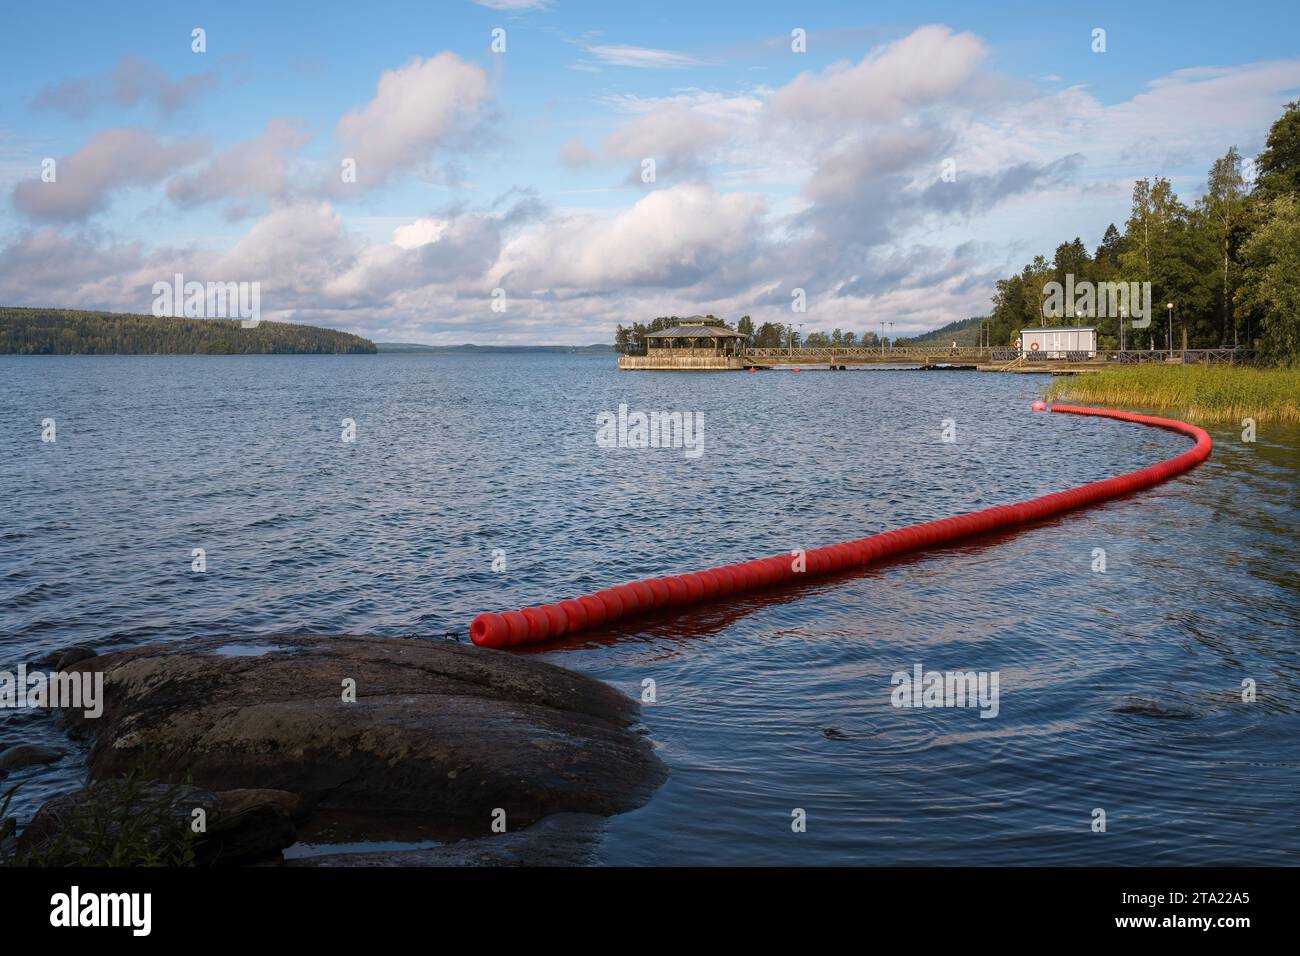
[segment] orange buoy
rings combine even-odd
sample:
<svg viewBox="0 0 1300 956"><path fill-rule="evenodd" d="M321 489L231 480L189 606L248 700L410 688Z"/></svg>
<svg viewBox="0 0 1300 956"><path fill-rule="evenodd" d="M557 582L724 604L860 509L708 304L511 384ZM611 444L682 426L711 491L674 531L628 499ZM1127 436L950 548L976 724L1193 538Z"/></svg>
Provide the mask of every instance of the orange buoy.
<svg viewBox="0 0 1300 956"><path fill-rule="evenodd" d="M1212 442L1205 430L1181 421L1119 411L1064 405L1039 408L1036 401L1034 410L1106 418L1178 432L1195 440L1195 446L1174 457L1139 470L1026 501L898 529L806 552L804 569L799 572L788 554L672 577L633 582L571 600L514 611L479 614L471 623L470 634L475 645L496 648L541 642L662 607L677 607L754 591L779 583L792 583L869 565L896 555L942 545L974 535L1025 524L1149 487L1195 467L1211 455Z"/></svg>

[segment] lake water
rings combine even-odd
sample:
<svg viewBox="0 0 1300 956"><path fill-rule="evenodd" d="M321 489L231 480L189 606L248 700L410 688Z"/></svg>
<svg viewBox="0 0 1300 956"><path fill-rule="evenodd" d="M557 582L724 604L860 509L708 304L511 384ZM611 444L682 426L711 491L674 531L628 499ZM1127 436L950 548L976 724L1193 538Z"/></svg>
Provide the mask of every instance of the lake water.
<svg viewBox="0 0 1300 956"><path fill-rule="evenodd" d="M611 356L506 354L481 356L215 357L0 357L0 662L5 668L75 642L110 648L217 634L244 648L280 631L398 634L466 631L473 615L584 594L613 584L811 547L1058 490L1150 464L1187 448L1185 437L1110 421L1029 413L1046 377L880 370L698 374L620 373ZM1215 455L1201 468L1143 494L1022 530L887 564L844 578L583 635L535 653L639 695L647 678L656 686L643 718L672 775L645 807L612 819L598 856L606 864L1295 864L1300 846L1300 609L1296 488L1300 473L1300 429L1263 424L1253 445L1229 427L1214 427ZM973 708L904 709L891 706L892 673L925 670L998 672L999 715L988 720ZM630 409L703 412L704 450L597 448L596 415ZM22 819L49 793L76 785L85 765L77 751L58 764L11 773ZM0 742L67 743L52 720L0 711ZM207 572L191 572L192 549L205 549ZM57 442L40 441L45 418L56 420ZM1106 811L1107 832L1092 832L1094 809ZM344 418L356 422L356 441L341 442ZM806 832L791 832L794 810L806 811ZM1255 681L1258 700L1242 701L1243 680ZM947 419L957 440L940 440Z"/></svg>

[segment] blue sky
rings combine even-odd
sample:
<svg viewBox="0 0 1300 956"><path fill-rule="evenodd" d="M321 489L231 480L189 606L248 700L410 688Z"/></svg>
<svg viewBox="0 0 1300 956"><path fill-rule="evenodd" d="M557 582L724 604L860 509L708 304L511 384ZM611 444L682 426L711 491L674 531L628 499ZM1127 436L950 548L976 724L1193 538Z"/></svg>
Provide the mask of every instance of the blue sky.
<svg viewBox="0 0 1300 956"><path fill-rule="evenodd" d="M984 311L996 277L1077 234L1093 246L1108 222L1124 220L1133 178L1164 174L1191 201L1212 161L1234 143L1249 158L1286 102L1300 95L1300 16L1291 4L1124 4L800 3L653 4L465 2L417 3L22 5L8 10L1 48L9 94L0 103L0 303L148 311L155 280L259 281L264 316L327 325L390 341L583 342L608 340L615 322L702 311L789 322L791 290L806 290L808 327L918 331ZM338 168L354 159L359 182L341 183ZM807 31L806 53L791 51L793 29ZM40 181L43 159L56 160L56 182ZM191 51L193 28L206 31L206 53ZM1094 28L1105 29L1106 52L1092 52ZM494 28L505 30L505 52L490 50ZM656 161L654 182L642 181L643 160ZM505 311L492 311L492 290L504 290Z"/></svg>

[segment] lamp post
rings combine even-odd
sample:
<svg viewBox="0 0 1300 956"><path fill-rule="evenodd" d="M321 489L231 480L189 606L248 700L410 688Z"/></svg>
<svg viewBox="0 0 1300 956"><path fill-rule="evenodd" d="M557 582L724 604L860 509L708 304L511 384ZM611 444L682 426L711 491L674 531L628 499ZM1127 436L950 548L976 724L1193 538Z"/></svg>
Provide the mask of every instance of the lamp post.
<svg viewBox="0 0 1300 956"><path fill-rule="evenodd" d="M1170 301L1167 305L1168 315L1167 338L1167 348L1170 358L1172 355L1172 314L1174 307L1174 303Z"/></svg>
<svg viewBox="0 0 1300 956"><path fill-rule="evenodd" d="M889 350L892 351L893 345L893 339L892 330L894 323L892 322L888 322L889 330Z"/></svg>

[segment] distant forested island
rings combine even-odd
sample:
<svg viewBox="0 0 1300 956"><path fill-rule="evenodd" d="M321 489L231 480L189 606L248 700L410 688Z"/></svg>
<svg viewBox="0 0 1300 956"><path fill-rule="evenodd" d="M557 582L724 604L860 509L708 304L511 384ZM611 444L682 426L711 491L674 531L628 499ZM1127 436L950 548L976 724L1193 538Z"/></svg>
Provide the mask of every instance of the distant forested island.
<svg viewBox="0 0 1300 956"><path fill-rule="evenodd" d="M396 343L380 342L375 344L380 353L505 353L528 352L566 353L579 352L613 352L615 347L605 344L595 344L583 346L543 345L517 345L487 346L468 344L437 346L412 343Z"/></svg>
<svg viewBox="0 0 1300 956"><path fill-rule="evenodd" d="M255 328L243 328L238 320L188 318L76 310L0 307L0 354L48 355L101 354L373 354L378 350L373 342L357 335L329 329L291 323L261 321Z"/></svg>

